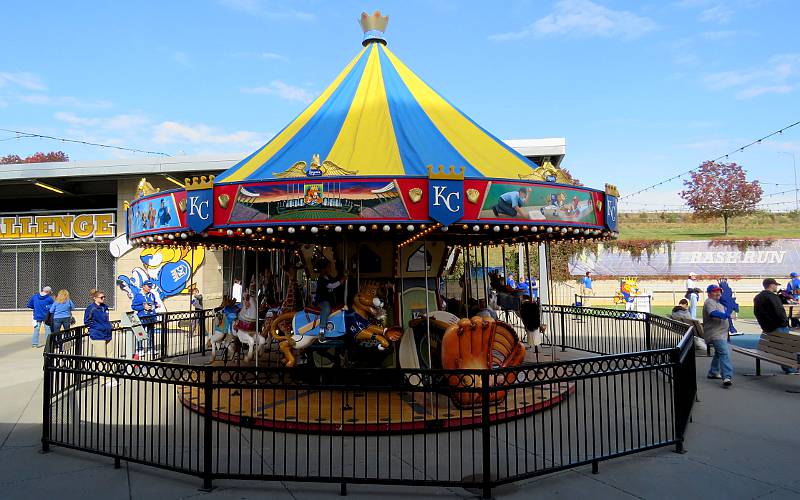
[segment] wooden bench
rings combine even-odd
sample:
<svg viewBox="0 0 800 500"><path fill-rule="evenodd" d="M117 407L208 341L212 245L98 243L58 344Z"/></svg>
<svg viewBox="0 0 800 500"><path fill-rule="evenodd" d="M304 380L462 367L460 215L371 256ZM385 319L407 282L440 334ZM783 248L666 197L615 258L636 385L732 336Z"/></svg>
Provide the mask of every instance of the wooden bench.
<svg viewBox="0 0 800 500"><path fill-rule="evenodd" d="M731 350L740 354L752 357L756 359L756 375L761 376L760 363L763 360L772 363L796 369L800 369L800 333L795 332L789 333L780 333L772 332L762 334L757 349L751 349L730 345Z"/></svg>

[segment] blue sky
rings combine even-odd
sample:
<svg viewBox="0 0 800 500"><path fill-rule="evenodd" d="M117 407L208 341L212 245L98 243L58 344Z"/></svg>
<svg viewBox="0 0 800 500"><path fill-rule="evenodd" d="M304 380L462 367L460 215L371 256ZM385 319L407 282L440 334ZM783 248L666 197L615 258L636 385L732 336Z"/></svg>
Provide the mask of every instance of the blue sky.
<svg viewBox="0 0 800 500"><path fill-rule="evenodd" d="M245 153L263 144L325 87L360 48L361 32L356 20L362 10L380 9L391 17L387 34L390 48L425 81L500 138L567 137L566 167L588 185L601 188L606 181L618 185L623 194L689 169L800 119L800 48L797 31L800 6L794 0L683 0L648 2L612 0L508 1L383 1L375 3L347 1L210 0L161 2L16 2L4 8L0 68L0 127L178 154ZM765 194L794 188L791 156L778 151L794 152L800 161L800 126L731 158L746 167L751 177L765 182ZM33 139L4 140L14 134L0 133L0 155L62 149L77 161L130 155L123 153ZM629 200L628 209L679 203L679 181ZM795 199L791 193L765 198L766 203Z"/></svg>

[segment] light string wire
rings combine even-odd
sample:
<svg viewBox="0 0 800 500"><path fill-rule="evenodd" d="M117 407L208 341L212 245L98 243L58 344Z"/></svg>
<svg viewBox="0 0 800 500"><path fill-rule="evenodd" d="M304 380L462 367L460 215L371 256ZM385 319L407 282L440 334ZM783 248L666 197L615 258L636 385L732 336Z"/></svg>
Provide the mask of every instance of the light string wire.
<svg viewBox="0 0 800 500"><path fill-rule="evenodd" d="M97 147L140 153L165 156L170 157L170 154L162 152L139 149L92 142L66 138L52 136L27 132L9 129L0 128L0 131L17 134L15 137L13 137L2 139L0 141L4 141L25 138L40 138Z"/></svg>

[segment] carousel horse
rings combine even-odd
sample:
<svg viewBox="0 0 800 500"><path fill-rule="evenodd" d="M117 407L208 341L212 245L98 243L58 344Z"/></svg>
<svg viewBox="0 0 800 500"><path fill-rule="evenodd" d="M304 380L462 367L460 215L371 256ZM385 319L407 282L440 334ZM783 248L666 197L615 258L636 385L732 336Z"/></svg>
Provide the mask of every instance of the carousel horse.
<svg viewBox="0 0 800 500"><path fill-rule="evenodd" d="M152 194L159 192L159 189L154 188L151 183L150 183L143 177L139 182L137 186L137 199Z"/></svg>
<svg viewBox="0 0 800 500"><path fill-rule="evenodd" d="M255 294L253 290L249 289L243 296L243 300L242 307L233 326L233 334L242 344L248 346L248 352L244 361L251 362L257 351L266 344L266 339L257 333L256 328L258 311Z"/></svg>
<svg viewBox="0 0 800 500"><path fill-rule="evenodd" d="M330 313L325 335L325 339L338 339L344 337L352 339L362 347L375 347L379 350L386 350L394 342L401 338L403 332L398 328L384 328L380 324L384 319L383 302L377 296L379 286L377 282L367 281L360 288L353 301L352 311L346 313L342 308L335 309ZM308 307L296 313L287 312L280 315L273 322L272 335L279 344L279 348L284 355L284 364L289 368L296 364L295 351L301 352L313 343L318 341L319 325L319 310Z"/></svg>
<svg viewBox="0 0 800 500"><path fill-rule="evenodd" d="M206 337L206 348L212 350L212 360L216 359L217 351L221 351L226 352L231 351L234 353L241 350L241 343L238 338L232 334L232 328L237 315L236 310L237 310L236 303L229 296L224 296L220 307L216 309L212 330Z"/></svg>
<svg viewBox="0 0 800 500"><path fill-rule="evenodd" d="M520 365L525 358L525 349L512 327L505 323L476 316L470 319L463 318L448 327L442 339L441 354L442 368L450 370L506 368ZM451 395L453 402L460 408L477 408L483 403L482 393L455 390ZM481 378L470 375L450 375L447 383L455 389L467 387L471 388L480 387ZM499 374L490 374L490 384L495 387L512 385L516 380L516 372L505 371ZM508 391L493 389L489 394L489 403L496 404L505 399Z"/></svg>

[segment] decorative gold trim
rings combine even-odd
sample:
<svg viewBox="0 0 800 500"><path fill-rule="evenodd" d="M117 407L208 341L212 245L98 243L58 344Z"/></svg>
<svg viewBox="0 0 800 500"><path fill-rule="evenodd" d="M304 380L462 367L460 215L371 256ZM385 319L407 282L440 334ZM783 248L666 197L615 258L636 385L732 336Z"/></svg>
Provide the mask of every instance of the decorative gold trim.
<svg viewBox="0 0 800 500"><path fill-rule="evenodd" d="M371 31L376 31L385 32L388 24L389 18L386 16L381 15L380 11L376 10L371 16L365 12L362 12L360 18L360 24L364 33Z"/></svg>
<svg viewBox="0 0 800 500"><path fill-rule="evenodd" d="M471 188L466 191L466 195L467 199L470 203L475 204L478 202L480 195L480 191L476 189L472 188Z"/></svg>
<svg viewBox="0 0 800 500"><path fill-rule="evenodd" d="M619 197L619 192L616 186L611 184L606 183L605 186L605 190L606 194L611 195L609 196Z"/></svg>
<svg viewBox="0 0 800 500"><path fill-rule="evenodd" d="M348 170L339 166L330 160L326 160L320 163L320 158L318 154L313 154L310 166L304 161L295 162L292 166L282 172L277 172L273 173L274 177L279 178L314 177L327 176L341 176L354 175L358 173L357 171ZM312 176L308 172L316 169L322 173L320 175Z"/></svg>
<svg viewBox="0 0 800 500"><path fill-rule="evenodd" d="M209 176L204 176L188 178L185 178L185 188L187 191L191 190L195 190L208 189L213 188L214 175Z"/></svg>
<svg viewBox="0 0 800 500"><path fill-rule="evenodd" d="M227 194L220 194L217 199L219 204L219 206L223 209L227 209L228 206L230 201L230 196Z"/></svg>
<svg viewBox="0 0 800 500"><path fill-rule="evenodd" d="M408 195L411 202L415 204L421 201L423 195L423 191L422 189L418 187L413 187L415 188L411 188L408 192Z"/></svg>
<svg viewBox="0 0 800 500"><path fill-rule="evenodd" d="M455 166L451 165L449 168L449 173L445 172L443 165L439 165L438 172L434 172L432 164L427 166L429 176L428 174L429 179L436 180L464 180L464 166L460 167L458 172L455 171Z"/></svg>
<svg viewBox="0 0 800 500"><path fill-rule="evenodd" d="M562 170L554 166L549 160L545 160L545 162L539 167L535 169L528 175L519 174L519 179L543 181L546 182L548 177L554 177L556 183L565 184L573 184L573 183Z"/></svg>

